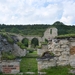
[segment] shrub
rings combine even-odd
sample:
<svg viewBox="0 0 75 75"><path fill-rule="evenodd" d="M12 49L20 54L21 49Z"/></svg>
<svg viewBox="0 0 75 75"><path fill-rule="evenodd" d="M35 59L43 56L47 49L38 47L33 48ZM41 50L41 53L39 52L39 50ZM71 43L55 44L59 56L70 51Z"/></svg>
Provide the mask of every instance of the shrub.
<svg viewBox="0 0 75 75"><path fill-rule="evenodd" d="M26 49L30 52L28 53L33 53L34 49L30 48L28 48Z"/></svg>
<svg viewBox="0 0 75 75"><path fill-rule="evenodd" d="M47 45L49 43L45 42L41 42L42 45Z"/></svg>
<svg viewBox="0 0 75 75"><path fill-rule="evenodd" d="M16 58L17 57L12 54L13 53L6 52L2 52L2 59L4 59L11 60Z"/></svg>
<svg viewBox="0 0 75 75"><path fill-rule="evenodd" d="M17 42L18 46L22 49L26 49L26 48L23 43L19 42Z"/></svg>
<svg viewBox="0 0 75 75"><path fill-rule="evenodd" d="M38 49L41 49L43 47L41 46L37 46Z"/></svg>
<svg viewBox="0 0 75 75"><path fill-rule="evenodd" d="M9 43L13 44L14 42L14 40L10 37L12 36L7 35L9 34L3 33L2 36L6 38Z"/></svg>

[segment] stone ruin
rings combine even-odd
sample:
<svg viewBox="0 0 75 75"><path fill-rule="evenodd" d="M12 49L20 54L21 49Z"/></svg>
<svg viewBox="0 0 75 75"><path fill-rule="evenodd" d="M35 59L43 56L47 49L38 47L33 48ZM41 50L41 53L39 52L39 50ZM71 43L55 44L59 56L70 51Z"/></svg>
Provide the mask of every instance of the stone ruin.
<svg viewBox="0 0 75 75"><path fill-rule="evenodd" d="M2 52L9 52L13 54L14 56L18 57L22 57L26 55L26 51L24 48L24 50L19 47L16 43L17 43L17 38L15 37L11 38L15 41L14 42L13 44L9 43L7 39L1 35L0 36L0 72L4 73L5 74L16 74L20 72L20 60L16 58L12 60L6 60L2 59Z"/></svg>
<svg viewBox="0 0 75 75"><path fill-rule="evenodd" d="M9 59L8 61L4 61L0 62L0 72L2 72L4 74L16 74L20 72L20 62L15 60L11 60L11 62Z"/></svg>
<svg viewBox="0 0 75 75"><path fill-rule="evenodd" d="M75 38L71 38L73 37L69 38L71 37L67 38L59 38L58 40L58 38L50 40L49 41L48 45L45 45L43 48L43 45L41 50L40 48L37 52L39 56L40 54L41 57L37 59L38 63L38 68L39 72L41 69L45 69L49 67L55 66L59 66L59 65L63 66L68 65L73 66L71 67L75 68ZM46 55L48 56L42 59L42 56L45 52L50 52L54 54L54 57L50 58L49 59L49 55Z"/></svg>
<svg viewBox="0 0 75 75"><path fill-rule="evenodd" d="M26 50L24 48L24 50L20 48L17 44L18 39L17 38L17 37L12 36L12 38L14 41L14 43L12 44L8 42L6 38L1 35L0 36L0 51L9 52L13 53L15 56L21 56L19 57L27 55L26 54Z"/></svg>
<svg viewBox="0 0 75 75"><path fill-rule="evenodd" d="M49 28L48 27L44 33L44 34L43 38L49 40L47 39L52 39L57 36L58 36L58 32L57 28L53 27Z"/></svg>

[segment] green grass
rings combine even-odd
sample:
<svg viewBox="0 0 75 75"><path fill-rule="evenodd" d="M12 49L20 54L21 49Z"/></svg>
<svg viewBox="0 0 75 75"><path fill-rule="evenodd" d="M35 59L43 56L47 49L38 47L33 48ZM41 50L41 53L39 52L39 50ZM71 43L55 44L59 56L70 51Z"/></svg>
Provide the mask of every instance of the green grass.
<svg viewBox="0 0 75 75"><path fill-rule="evenodd" d="M30 58L34 57L32 58L37 58L38 57L37 52L38 51L33 51L32 53L28 53L26 56L28 59L28 57Z"/></svg>
<svg viewBox="0 0 75 75"><path fill-rule="evenodd" d="M30 54L26 55L30 57L23 57L21 61L20 66L21 72L29 72L27 71L33 72L37 72L38 71L37 68L38 70L37 65L37 61L35 56L37 56L37 52L35 51L32 53L28 53Z"/></svg>
<svg viewBox="0 0 75 75"><path fill-rule="evenodd" d="M71 69L71 67L69 66L59 66L57 67L53 67L46 69L45 69L41 71L48 73L45 75L75 75L75 74L71 74L69 73L69 69Z"/></svg>
<svg viewBox="0 0 75 75"><path fill-rule="evenodd" d="M20 64L21 73L22 72L29 72L27 71L32 72L37 72L37 63L36 58L22 58L22 60Z"/></svg>
<svg viewBox="0 0 75 75"><path fill-rule="evenodd" d="M75 37L75 34L67 34L63 35L60 35L55 38L65 38L68 37L66 38L71 37Z"/></svg>

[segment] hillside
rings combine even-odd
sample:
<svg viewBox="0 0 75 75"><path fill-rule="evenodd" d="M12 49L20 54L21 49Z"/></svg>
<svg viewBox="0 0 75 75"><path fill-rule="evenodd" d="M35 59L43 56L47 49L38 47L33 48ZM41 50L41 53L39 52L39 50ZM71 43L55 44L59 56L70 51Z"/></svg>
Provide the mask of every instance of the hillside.
<svg viewBox="0 0 75 75"><path fill-rule="evenodd" d="M75 32L75 26L73 25L66 25L61 22L58 21L52 24L53 25L47 24L40 24L26 25L10 25L0 24L0 32L8 32L21 34L26 35L39 35L43 36L44 31L49 27L56 27L58 29L58 33L59 35L70 34L74 34Z"/></svg>

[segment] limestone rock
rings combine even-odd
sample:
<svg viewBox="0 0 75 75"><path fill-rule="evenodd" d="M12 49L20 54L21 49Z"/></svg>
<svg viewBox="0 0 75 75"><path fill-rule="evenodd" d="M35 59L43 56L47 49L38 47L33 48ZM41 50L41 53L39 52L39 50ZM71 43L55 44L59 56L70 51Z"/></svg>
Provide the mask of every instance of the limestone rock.
<svg viewBox="0 0 75 75"><path fill-rule="evenodd" d="M70 54L70 52L63 51L62 54L62 55L66 55L69 56Z"/></svg>
<svg viewBox="0 0 75 75"><path fill-rule="evenodd" d="M62 60L64 61L58 61L57 64L58 65L64 66L69 64L69 62L67 61Z"/></svg>
<svg viewBox="0 0 75 75"><path fill-rule="evenodd" d="M60 56L61 54L62 53L57 51L55 52L56 51L53 52L55 56Z"/></svg>
<svg viewBox="0 0 75 75"><path fill-rule="evenodd" d="M14 48L13 53L14 55L19 56L21 57L26 55L26 50L25 49L23 50L16 44L14 44Z"/></svg>
<svg viewBox="0 0 75 75"><path fill-rule="evenodd" d="M60 40L59 44L60 43L62 45L67 44L68 46L69 42L68 40Z"/></svg>
<svg viewBox="0 0 75 75"><path fill-rule="evenodd" d="M69 59L69 62L72 67L75 68L75 55L71 55Z"/></svg>
<svg viewBox="0 0 75 75"><path fill-rule="evenodd" d="M61 60L65 61L68 61L69 60L69 56L65 55L63 55L59 57L59 61L63 61Z"/></svg>
<svg viewBox="0 0 75 75"><path fill-rule="evenodd" d="M59 52L63 51L63 50L59 48L55 48L54 50L55 52Z"/></svg>

